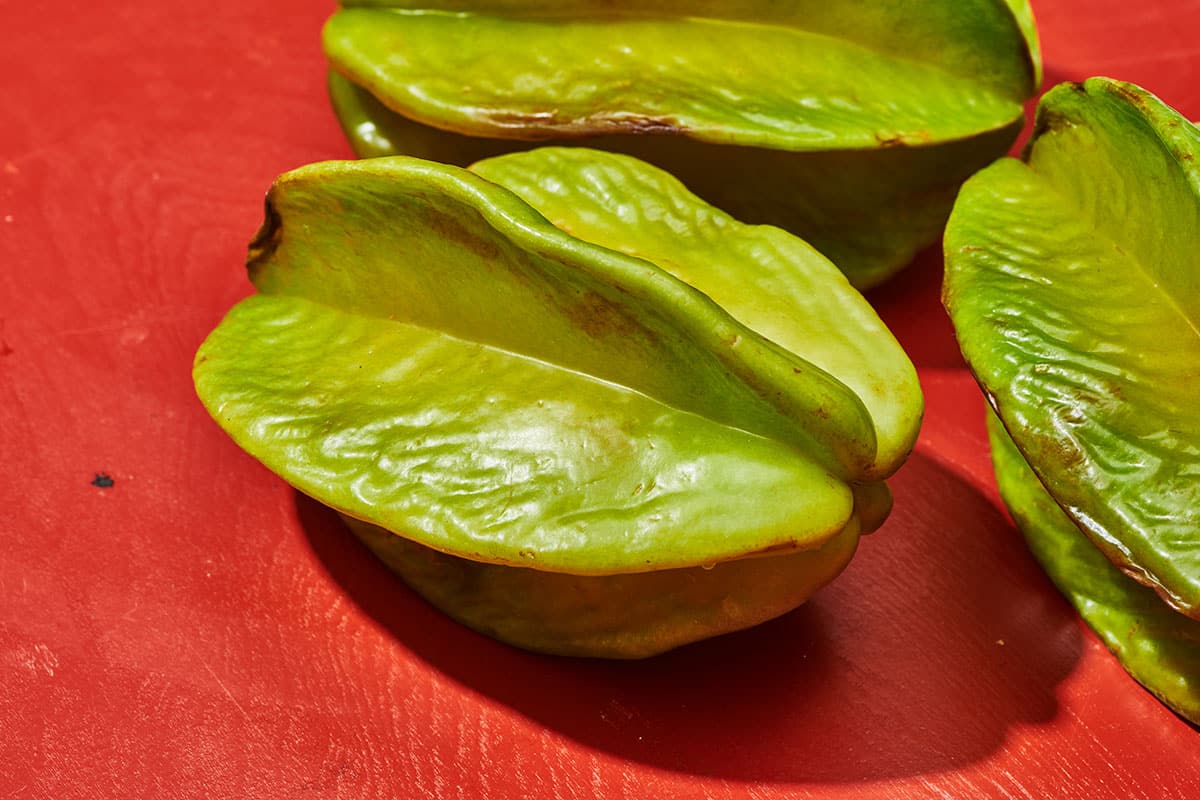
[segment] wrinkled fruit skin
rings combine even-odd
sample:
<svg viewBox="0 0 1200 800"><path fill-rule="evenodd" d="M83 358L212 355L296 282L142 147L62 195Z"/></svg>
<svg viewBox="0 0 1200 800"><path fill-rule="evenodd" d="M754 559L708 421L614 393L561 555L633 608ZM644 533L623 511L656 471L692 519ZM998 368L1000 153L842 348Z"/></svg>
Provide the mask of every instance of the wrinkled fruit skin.
<svg viewBox="0 0 1200 800"><path fill-rule="evenodd" d="M1023 125L1022 103L1034 94L1042 76L1033 16L1024 0L940 0L934 3L698 2L656 4L654 18L608 3L482 2L348 3L327 24L323 43L331 63L330 96L344 130L360 157L402 153L458 165L551 141L625 152L669 170L703 198L748 222L778 225L806 239L839 266L860 290L883 282L939 236L961 181L1008 150ZM719 65L741 64L736 72Z"/></svg>
<svg viewBox="0 0 1200 800"><path fill-rule="evenodd" d="M845 567L863 533L882 525L892 502L884 480L901 465L915 441L923 407L915 370L869 306L830 262L802 241L776 229L746 226L699 200L669 175L629 157L581 149L549 148L483 161L470 170L403 157L311 165L280 177L268 197L267 221L251 247L249 271L258 293L236 305L198 351L194 371L197 393L212 415L240 446L299 489L342 513L353 531L416 590L462 623L521 648L560 654L633 659L760 622L795 608Z"/></svg>
<svg viewBox="0 0 1200 800"><path fill-rule="evenodd" d="M966 183L947 227L945 301L965 357L996 413L992 434L998 481L1011 511L1049 574L1136 678L1190 720L1200 719L1197 685L1200 675L1200 515L1200 405L1195 378L1200 372L1200 148L1200 130L1139 86L1097 77L1080 84L1064 84L1047 93L1039 107L1034 135L1022 161L1005 158Z"/></svg>

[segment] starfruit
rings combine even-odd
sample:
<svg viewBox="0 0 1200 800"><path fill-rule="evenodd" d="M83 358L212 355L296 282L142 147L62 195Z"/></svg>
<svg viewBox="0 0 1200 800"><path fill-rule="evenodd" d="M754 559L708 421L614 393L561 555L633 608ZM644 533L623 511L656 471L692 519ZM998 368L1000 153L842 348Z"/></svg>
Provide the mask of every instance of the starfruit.
<svg viewBox="0 0 1200 800"><path fill-rule="evenodd" d="M1023 124L1023 104L1040 85L1040 59L1032 14L1026 0L982 0L793 2L680 0L650 4L532 0L345 0L324 30L324 48L332 67L331 98L345 131L360 157L402 153L462 165L481 158L551 140L624 151L668 169L700 196L747 222L776 224L801 236L840 266L859 289L878 284L908 263L918 249L938 239L960 182L1007 150Z"/></svg>
<svg viewBox="0 0 1200 800"><path fill-rule="evenodd" d="M744 225L698 199L668 174L627 156L575 148L548 148L485 160L470 170L406 157L315 164L280 176L268 195L266 222L251 247L248 272L258 292L234 307L196 354L194 377L199 398L236 442L291 484L343 514L353 530L415 589L455 618L484 633L532 650L575 655L636 658L763 621L796 607L847 565L861 534L880 525L891 506L885 479L901 464L914 443L923 405L913 366L872 310L831 263L805 243L776 228Z"/></svg>
<svg viewBox="0 0 1200 800"><path fill-rule="evenodd" d="M1192 720L1200 717L1200 474L1200 167L1200 130L1149 93L1131 84L1099 78L1053 88L1038 107L1034 136L1022 160L1001 160L966 183L947 227L945 300L965 357L999 416L993 432L1000 485L1015 516L1049 573L1135 677ZM1084 554L1084 540L1097 552Z"/></svg>

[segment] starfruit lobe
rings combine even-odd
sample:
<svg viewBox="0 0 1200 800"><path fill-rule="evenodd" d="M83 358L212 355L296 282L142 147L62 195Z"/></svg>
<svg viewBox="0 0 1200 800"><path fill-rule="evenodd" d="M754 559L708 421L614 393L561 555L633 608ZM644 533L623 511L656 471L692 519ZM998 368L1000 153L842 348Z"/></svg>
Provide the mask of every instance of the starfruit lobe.
<svg viewBox="0 0 1200 800"><path fill-rule="evenodd" d="M795 609L840 573L854 556L861 531L854 516L844 528L817 549L793 551L766 557L734 559L701 566L599 576L516 568L448 555L359 520L346 517L347 525L384 563L401 576L409 586L454 619L476 631L527 650L565 656L635 659L655 655L688 643L760 624Z"/></svg>
<svg viewBox="0 0 1200 800"><path fill-rule="evenodd" d="M745 221L775 224L801 236L834 261L860 289L881 282L909 262L917 249L937 239L961 180L1007 150L1023 123L1022 105L1040 83L1040 59L1028 4L998 0L879 3L668 2L646 6L592 2L443 2L345 3L324 28L324 47L332 67L330 99L359 156L405 153L462 165L490 155L552 141L624 151L668 169L701 196Z"/></svg>
<svg viewBox="0 0 1200 800"><path fill-rule="evenodd" d="M1056 501L1109 560L1134 579L1153 588L1172 607L1192 617L1200 616L1200 419L1196 377L1200 372L1200 183L1200 130L1152 95L1131 84L1098 78L1054 88L1039 105L1035 133L1022 162L1006 158L966 183L946 231L945 298L963 353L1019 451Z"/></svg>

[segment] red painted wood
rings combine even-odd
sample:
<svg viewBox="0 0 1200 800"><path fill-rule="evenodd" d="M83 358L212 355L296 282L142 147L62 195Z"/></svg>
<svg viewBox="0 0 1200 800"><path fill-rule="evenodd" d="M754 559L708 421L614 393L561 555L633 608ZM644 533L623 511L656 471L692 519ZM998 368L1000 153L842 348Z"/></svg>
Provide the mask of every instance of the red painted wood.
<svg viewBox="0 0 1200 800"><path fill-rule="evenodd" d="M978 394L963 369L937 298L941 262L935 251L873 298L918 363L928 395L928 418L916 455L897 477L895 517L866 541L846 574L802 610L756 630L697 645L645 663L611 664L538 657L506 648L449 623L389 577L320 506L297 496L220 434L193 396L189 372L193 351L226 309L249 290L240 262L260 218L262 194L275 174L305 162L349 155L325 101L318 33L332 3L282 1L40 5L1 1L0 73L0 798L236 797L269 798L545 797L550 798L1200 798L1200 738L1128 679L1038 571L998 503L989 469ZM1050 81L1101 73L1140 82L1194 118L1200 117L1200 2L1179 0L1037 0ZM112 477L108 489L91 484L98 472Z"/></svg>

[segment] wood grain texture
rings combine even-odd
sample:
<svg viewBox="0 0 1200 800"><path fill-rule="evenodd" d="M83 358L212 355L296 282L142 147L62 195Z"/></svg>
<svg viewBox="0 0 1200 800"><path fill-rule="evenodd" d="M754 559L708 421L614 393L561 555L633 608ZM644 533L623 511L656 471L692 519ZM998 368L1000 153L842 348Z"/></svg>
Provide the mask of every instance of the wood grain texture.
<svg viewBox="0 0 1200 800"><path fill-rule="evenodd" d="M990 474L979 394L963 368L936 297L941 265L933 253L871 297L920 368L929 408L918 452L897 477L894 517L867 539L846 574L801 610L757 629L692 646L644 663L615 664L537 657L488 641L446 620L401 586L321 507L293 492L227 441L193 397L189 365L200 340L234 301L251 290L240 265L272 177L301 163L350 155L326 102L318 34L331 2L138 4L56 11L0 0L6 39L0 62L0 454L0 798L649 798L1144 798L1195 798L1200 790L1198 736L1129 679L1039 572L999 503ZM1200 2L1043 0L1036 3L1051 81L1100 73L1140 82L1188 115L1200 119ZM113 479L108 489L91 484L99 472Z"/></svg>

